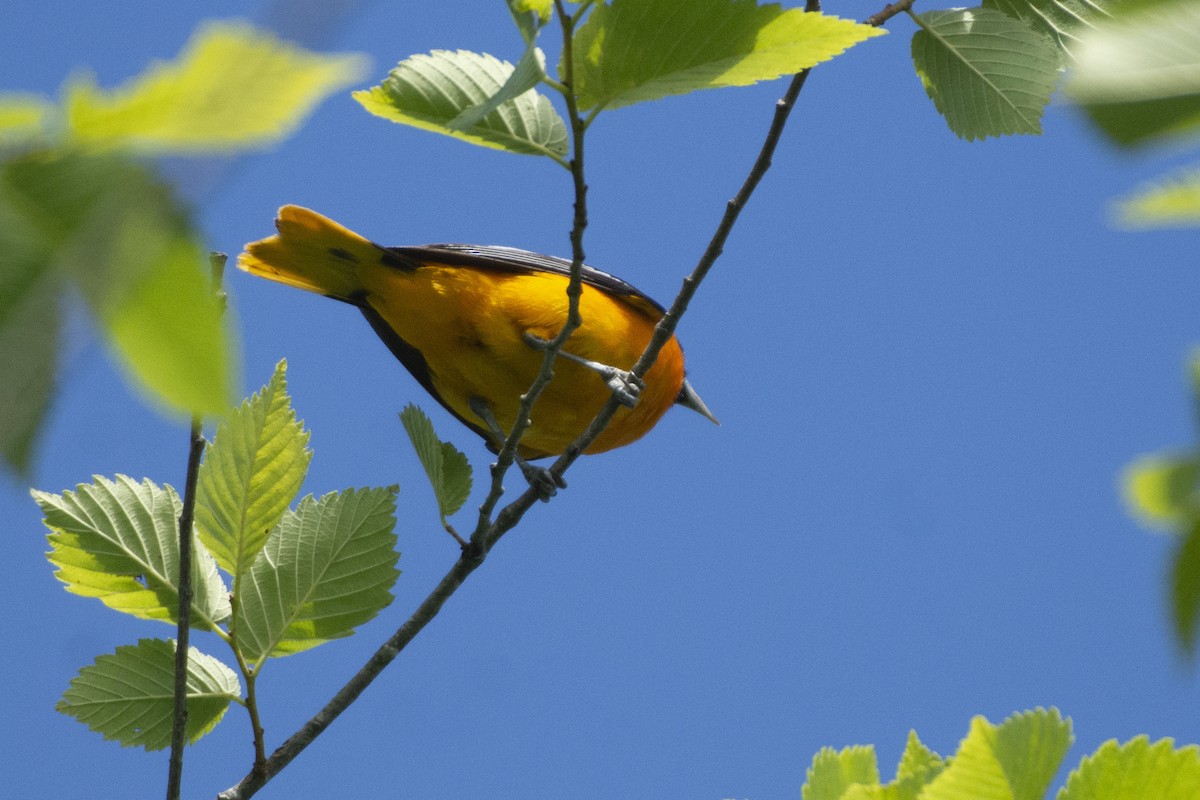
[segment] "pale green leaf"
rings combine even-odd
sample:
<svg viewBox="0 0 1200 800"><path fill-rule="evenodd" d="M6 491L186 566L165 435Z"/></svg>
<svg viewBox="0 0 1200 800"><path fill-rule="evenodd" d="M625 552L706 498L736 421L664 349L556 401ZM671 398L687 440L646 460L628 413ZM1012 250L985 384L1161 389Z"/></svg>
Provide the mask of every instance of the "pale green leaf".
<svg viewBox="0 0 1200 800"><path fill-rule="evenodd" d="M1200 169L1193 167L1168 178L1164 178L1139 190L1135 194L1120 201L1116 210L1118 221L1126 227L1141 229L1174 226L1200 227Z"/></svg>
<svg viewBox="0 0 1200 800"><path fill-rule="evenodd" d="M201 26L176 60L152 65L143 73L110 93L97 88L90 77L79 77L65 87L68 129L76 140L90 144L138 148L145 151L178 153L228 151L270 145L289 135L324 97L359 80L368 67L364 57L357 55L325 56L281 41L271 34L240 22L217 22Z"/></svg>
<svg viewBox="0 0 1200 800"><path fill-rule="evenodd" d="M1125 497L1130 507L1144 522L1159 526L1174 527L1200 517L1200 494L1197 490L1200 479L1200 461L1195 454L1175 456L1145 456L1138 459L1126 469L1124 480Z"/></svg>
<svg viewBox="0 0 1200 800"><path fill-rule="evenodd" d="M983 0L982 6L1000 11L1025 22L1033 28L1051 37L1057 45L1061 56L1060 65L1064 67L1074 63L1075 57L1074 53L1079 45L1079 33L1095 26L1096 22L1108 15L1107 9L1114 4L1114 0Z"/></svg>
<svg viewBox="0 0 1200 800"><path fill-rule="evenodd" d="M546 97L532 89L505 101L473 125L464 129L451 127L451 123L465 113L486 104L503 89L515 71L513 65L489 55L464 51L435 50L431 53L415 55L399 63L379 86L352 94L371 113L389 120L461 139L475 144L516 153L548 156L560 161L567 150L566 125Z"/></svg>
<svg viewBox="0 0 1200 800"><path fill-rule="evenodd" d="M418 407L410 403L399 415L404 427L428 477L438 503L443 525L448 517L457 512L469 496L472 484L471 470L466 456L451 444L438 439L428 416Z"/></svg>
<svg viewBox="0 0 1200 800"><path fill-rule="evenodd" d="M807 778L802 790L802 800L841 800L854 785L861 784L867 787L878 787L879 776L874 748L870 746L851 746L838 751L825 747L815 755L807 772Z"/></svg>
<svg viewBox="0 0 1200 800"><path fill-rule="evenodd" d="M54 111L54 105L46 98L33 94L0 92L0 145L28 141L45 132Z"/></svg>
<svg viewBox="0 0 1200 800"><path fill-rule="evenodd" d="M175 644L174 640L142 639L135 645L118 647L115 653L98 657L92 665L81 669L55 708L62 713L72 716L109 740L115 740L124 746L140 746L148 750L160 750L169 747L173 722ZM221 662L190 647L188 653L187 696L188 718L186 732L189 741L194 742L210 731L221 719L230 703L239 699L241 688L235 673Z"/></svg>
<svg viewBox="0 0 1200 800"><path fill-rule="evenodd" d="M286 386L286 361L280 361L269 383L222 421L207 451L198 477L196 515L197 533L221 567L234 576L234 585L262 548L269 532L280 520L303 483L312 456L307 447L309 435L297 421Z"/></svg>
<svg viewBox="0 0 1200 800"><path fill-rule="evenodd" d="M927 785L935 779L946 766L945 760L921 743L915 731L910 731L895 777L892 782L880 788L871 796L871 800L918 800Z"/></svg>
<svg viewBox="0 0 1200 800"><path fill-rule="evenodd" d="M755 0L613 0L596 4L574 38L574 86L581 108L613 108L701 89L747 85L800 71L835 57L858 42L886 33L883 29L797 9L785 10L774 4L758 6Z"/></svg>
<svg viewBox="0 0 1200 800"><path fill-rule="evenodd" d="M119 474L114 482L98 475L91 484L79 484L75 491L52 494L35 490L30 492L43 511L52 549L46 556L57 568L55 575L71 593L98 598L109 607L142 618L175 622L178 608L178 519L182 504L172 487L160 487L147 479L141 484ZM194 541L192 627L212 630L231 615L227 592L208 553L199 542Z"/></svg>
<svg viewBox="0 0 1200 800"><path fill-rule="evenodd" d="M1042 800L1073 739L1069 720L1064 720L1056 709L1037 709L1011 716L997 727L979 715L972 719L970 731L945 769L929 784L921 795L922 800Z"/></svg>
<svg viewBox="0 0 1200 800"><path fill-rule="evenodd" d="M503 85L494 94L481 104L466 109L448 123L446 127L458 131L466 131L471 129L502 105L514 100L539 85L545 75L545 57L541 50L530 43L528 47Z"/></svg>
<svg viewBox="0 0 1200 800"><path fill-rule="evenodd" d="M233 392L232 339L208 279L207 258L169 189L144 168L117 156L37 153L0 165L0 244L17 243L21 256L14 262L24 275L54 274L54 281L73 280L122 364L152 397L184 412L223 413Z"/></svg>
<svg viewBox="0 0 1200 800"><path fill-rule="evenodd" d="M542 27L549 21L553 10L553 0L506 0L508 8L523 38L527 44L533 41Z"/></svg>
<svg viewBox="0 0 1200 800"><path fill-rule="evenodd" d="M1193 745L1175 749L1172 739L1163 739L1151 744L1146 736L1139 736L1120 746L1114 739L1106 742L1093 754L1084 758L1079 767L1071 772L1063 789L1059 792L1057 800L1193 800L1200 796L1200 749Z"/></svg>
<svg viewBox="0 0 1200 800"><path fill-rule="evenodd" d="M280 524L272 531L262 552L237 585L238 608L232 627L242 656L259 667L267 657L291 654L352 633L355 627L369 620L392 601L390 590L397 577L394 524L395 486L387 489L359 489L327 494L318 501L306 495L295 512L286 512Z"/></svg>
<svg viewBox="0 0 1200 800"><path fill-rule="evenodd" d="M1190 653L1195 649L1197 628L1200 617L1200 519L1193 519L1188 526L1183 539L1174 555L1171 570L1171 608L1176 636L1185 653Z"/></svg>
<svg viewBox="0 0 1200 800"><path fill-rule="evenodd" d="M1084 34L1077 53L1077 66L1065 88L1074 101L1081 104L1094 123L1113 141L1121 145L1131 145L1158 138L1185 133L1194 134L1200 125L1200 4L1188 0L1115 8L1112 17Z"/></svg>
<svg viewBox="0 0 1200 800"><path fill-rule="evenodd" d="M1058 49L1048 38L1025 23L999 11L983 8L931 11L917 16L921 28L912 39L912 59L926 92L955 135L970 140L1002 135L1041 133L1041 117L1053 91L1058 72Z"/></svg>

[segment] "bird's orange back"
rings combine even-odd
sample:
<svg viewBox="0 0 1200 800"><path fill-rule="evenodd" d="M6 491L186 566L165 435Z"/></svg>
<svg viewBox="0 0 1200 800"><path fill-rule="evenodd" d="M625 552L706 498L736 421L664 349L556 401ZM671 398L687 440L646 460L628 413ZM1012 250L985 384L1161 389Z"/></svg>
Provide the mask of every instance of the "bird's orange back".
<svg viewBox="0 0 1200 800"><path fill-rule="evenodd" d="M562 328L567 310L565 262L514 249L454 245L384 248L308 209L286 205L277 218L278 235L248 245L237 264L247 272L355 304L402 363L439 402L470 427L489 439L485 423L471 410L471 397L486 401L503 430L512 429L521 395L528 389L541 365L542 353L527 343L526 334L549 340ZM645 347L662 312L653 302L619 279L589 269L579 304L583 323L563 348L572 354L621 369L630 369ZM559 358L554 377L535 406L530 427L522 441L521 454L529 458L560 454L586 427L612 393L598 373L575 362ZM598 453L628 444L643 436L680 397L684 381L683 353L673 337L649 372L636 407L620 409L610 425L585 452Z"/></svg>

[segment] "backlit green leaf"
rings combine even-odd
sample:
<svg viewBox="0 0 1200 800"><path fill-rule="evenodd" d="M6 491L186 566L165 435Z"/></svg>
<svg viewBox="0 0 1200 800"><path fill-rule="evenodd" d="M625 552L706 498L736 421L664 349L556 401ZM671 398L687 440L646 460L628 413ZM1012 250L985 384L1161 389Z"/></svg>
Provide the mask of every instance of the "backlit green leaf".
<svg viewBox="0 0 1200 800"><path fill-rule="evenodd" d="M999 11L983 8L931 11L917 16L921 28L912 39L912 60L927 93L955 135L970 140L1002 135L1041 133L1041 118L1057 80L1059 55L1056 46L1045 36L1025 23Z"/></svg>
<svg viewBox="0 0 1200 800"><path fill-rule="evenodd" d="M0 92L0 145L30 140L45 132L55 107L49 100L38 95L19 93L8 93Z"/></svg>
<svg viewBox="0 0 1200 800"><path fill-rule="evenodd" d="M55 708L62 713L72 716L109 740L115 740L124 746L140 746L148 750L160 750L169 746L173 720L175 641L144 638L135 645L118 647L115 653L98 657L93 664L80 670ZM219 661L190 647L188 653L187 697L188 717L186 732L189 741L194 742L208 732L219 722L229 705L240 697L240 684L234 672Z"/></svg>
<svg viewBox="0 0 1200 800"><path fill-rule="evenodd" d="M516 153L548 156L560 161L567 150L566 126L547 98L532 88L506 99L480 119L465 127L454 126L470 119L472 110L489 105L492 99L504 90L514 72L513 65L489 55L464 51L436 50L429 54L417 54L399 63L379 86L352 95L371 113L389 120L461 139L475 144Z"/></svg>
<svg viewBox="0 0 1200 800"><path fill-rule="evenodd" d="M581 108L613 108L708 88L747 85L801 71L836 56L857 43L884 33L883 29L796 9L785 10L774 4L758 6L755 0L613 0L596 4L576 34L574 44L574 84Z"/></svg>
<svg viewBox="0 0 1200 800"><path fill-rule="evenodd" d="M451 444L440 440L435 433L431 421L419 407L409 404L400 414L401 421L426 472L438 503L442 522L459 510L468 497L472 486L472 476L469 463L465 455Z"/></svg>
<svg viewBox="0 0 1200 800"><path fill-rule="evenodd" d="M1200 170L1194 167L1144 187L1131 196L1121 200L1117 208L1117 215L1120 223L1131 228L1150 228L1176 226L1194 227L1200 225Z"/></svg>
<svg viewBox="0 0 1200 800"><path fill-rule="evenodd" d="M48 280L56 286L72 280L91 309L121 363L153 397L182 412L222 413L232 393L231 338L208 278L207 258L169 190L144 168L120 157L71 154L33 153L0 166L0 244L15 244L19 256L0 270L18 270L24 287Z"/></svg>
<svg viewBox="0 0 1200 800"><path fill-rule="evenodd" d="M310 436L297 421L286 386L286 361L280 361L269 383L222 421L207 451L199 475L197 490L196 523L198 534L218 563L237 580L261 550L269 532L280 520L303 483L312 455L306 447Z"/></svg>
<svg viewBox="0 0 1200 800"><path fill-rule="evenodd" d="M90 77L80 77L66 86L67 123L74 139L90 144L129 147L155 152L209 152L267 146L287 136L324 97L360 79L366 70L366 59L357 55L326 56L280 41L271 34L238 22L219 22L202 26L175 61L153 64L144 73L111 92L98 89Z"/></svg>
<svg viewBox="0 0 1200 800"><path fill-rule="evenodd" d="M1200 796L1200 749L1193 745L1176 749L1171 739L1163 739L1151 744L1146 736L1139 736L1120 746L1114 739L1107 742L1091 755L1084 758L1079 767L1069 775L1065 786L1058 796L1058 800L1193 800Z"/></svg>
<svg viewBox="0 0 1200 800"><path fill-rule="evenodd" d="M1079 33L1094 27L1096 21L1107 16L1107 8L1114 4L1112 0L983 0L982 6L1000 11L1025 22L1033 28L1051 37L1058 47L1061 55L1060 66L1067 66L1075 61L1074 51L1079 47Z"/></svg>
<svg viewBox="0 0 1200 800"><path fill-rule="evenodd" d="M979 715L972 720L970 731L945 769L929 784L921 795L922 800L1042 800L1073 739L1069 720L1063 720L1056 709L1038 709L1011 716L997 727Z"/></svg>
<svg viewBox="0 0 1200 800"><path fill-rule="evenodd" d="M825 747L815 755L807 772L807 779L802 789L802 800L840 800L854 784L861 784L867 787L878 787L879 777L874 748L869 746L851 746L838 751Z"/></svg>
<svg viewBox="0 0 1200 800"><path fill-rule="evenodd" d="M71 593L98 598L108 607L142 618L175 622L178 608L178 519L182 504L172 487L160 487L148 480L140 484L119 474L114 482L98 475L91 484L80 484L74 491L52 494L35 490L30 492L43 510L52 548L47 557L57 568L55 575ZM212 559L200 543L194 541L192 626L210 630L230 616L229 598Z"/></svg>
<svg viewBox="0 0 1200 800"><path fill-rule="evenodd" d="M1113 141L1121 145L1131 145L1158 138L1185 133L1195 133L1200 123L1200 4L1188 0L1114 8L1113 17L1097 25L1096 29L1081 34L1077 66L1065 88L1074 101L1081 104L1094 123Z"/></svg>
<svg viewBox="0 0 1200 800"><path fill-rule="evenodd" d="M387 489L362 489L331 493L318 500L305 496L295 512L287 511L249 571L243 575L237 586L238 606L232 629L242 655L260 669L265 658L295 653L352 633L355 627L369 620L392 601L390 590L397 577L394 524L395 487Z"/></svg>
<svg viewBox="0 0 1200 800"><path fill-rule="evenodd" d="M1161 526L1174 527L1200 517L1200 484L1200 461L1195 454L1175 456L1148 456L1140 458L1127 468L1124 482L1126 498L1130 506L1145 522Z"/></svg>

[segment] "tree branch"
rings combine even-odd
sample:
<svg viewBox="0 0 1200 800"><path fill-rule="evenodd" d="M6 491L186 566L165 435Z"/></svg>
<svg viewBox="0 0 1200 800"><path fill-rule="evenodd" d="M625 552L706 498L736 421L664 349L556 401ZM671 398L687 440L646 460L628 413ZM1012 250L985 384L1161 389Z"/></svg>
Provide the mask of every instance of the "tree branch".
<svg viewBox="0 0 1200 800"><path fill-rule="evenodd" d="M300 753L342 713L437 614L447 600L482 562L493 545L522 518L540 497L532 486L497 513L494 520L471 536L476 547L467 548L416 611L321 710L285 742L264 763L261 770L251 771L241 782L218 795L219 800L247 800ZM771 160L787 121L810 70L795 75L783 97L777 102L773 119L756 160L737 194L727 203L726 210L706 250L657 327L652 338L633 370L640 377L645 375L672 334L697 289L721 253L736 220L771 165ZM614 396L587 429L549 469L560 477L610 421L620 405ZM583 259L581 230L586 223L585 188L580 170L576 182L576 216L572 239L575 276ZM805 6L808 11L819 10L819 2L812 0ZM561 14L563 4L555 0ZM582 168L581 160L572 172Z"/></svg>
<svg viewBox="0 0 1200 800"><path fill-rule="evenodd" d="M879 12L867 18L864 22L869 25L879 27L896 15L910 10L916 0L901 0L894 4L888 4Z"/></svg>
<svg viewBox="0 0 1200 800"><path fill-rule="evenodd" d="M189 433L189 451L179 525L178 544L178 595L176 645L174 672L172 728L166 796L167 800L178 800L180 796L188 713L187 704L188 648L193 587L191 574L194 513L198 472L205 445L201 417L193 416ZM225 254L213 253L210 257L210 267L214 292L223 310L225 298L220 288L226 259Z"/></svg>

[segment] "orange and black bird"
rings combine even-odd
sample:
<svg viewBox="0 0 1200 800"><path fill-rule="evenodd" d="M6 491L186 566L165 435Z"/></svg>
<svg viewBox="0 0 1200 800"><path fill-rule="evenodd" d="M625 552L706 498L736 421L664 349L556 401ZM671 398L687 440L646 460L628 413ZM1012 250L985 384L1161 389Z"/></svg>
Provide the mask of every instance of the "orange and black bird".
<svg viewBox="0 0 1200 800"><path fill-rule="evenodd" d="M512 248L456 244L392 247L378 245L310 209L289 205L282 208L275 223L279 234L247 245L237 262L240 268L255 275L337 299L358 307L382 340L423 387L453 415L495 447L514 423L521 394L529 388L541 366L543 345L557 334L565 322L570 261ZM518 454L528 459L560 454L582 432L614 391L631 407L620 408L609 426L584 452L595 454L626 445L645 435L673 404L684 405L717 422L685 378L683 352L673 336L639 386L628 373L648 342L664 309L631 285L604 272L584 266L580 308L583 324L567 341L555 366L555 376L536 403L529 428L521 441Z"/></svg>

